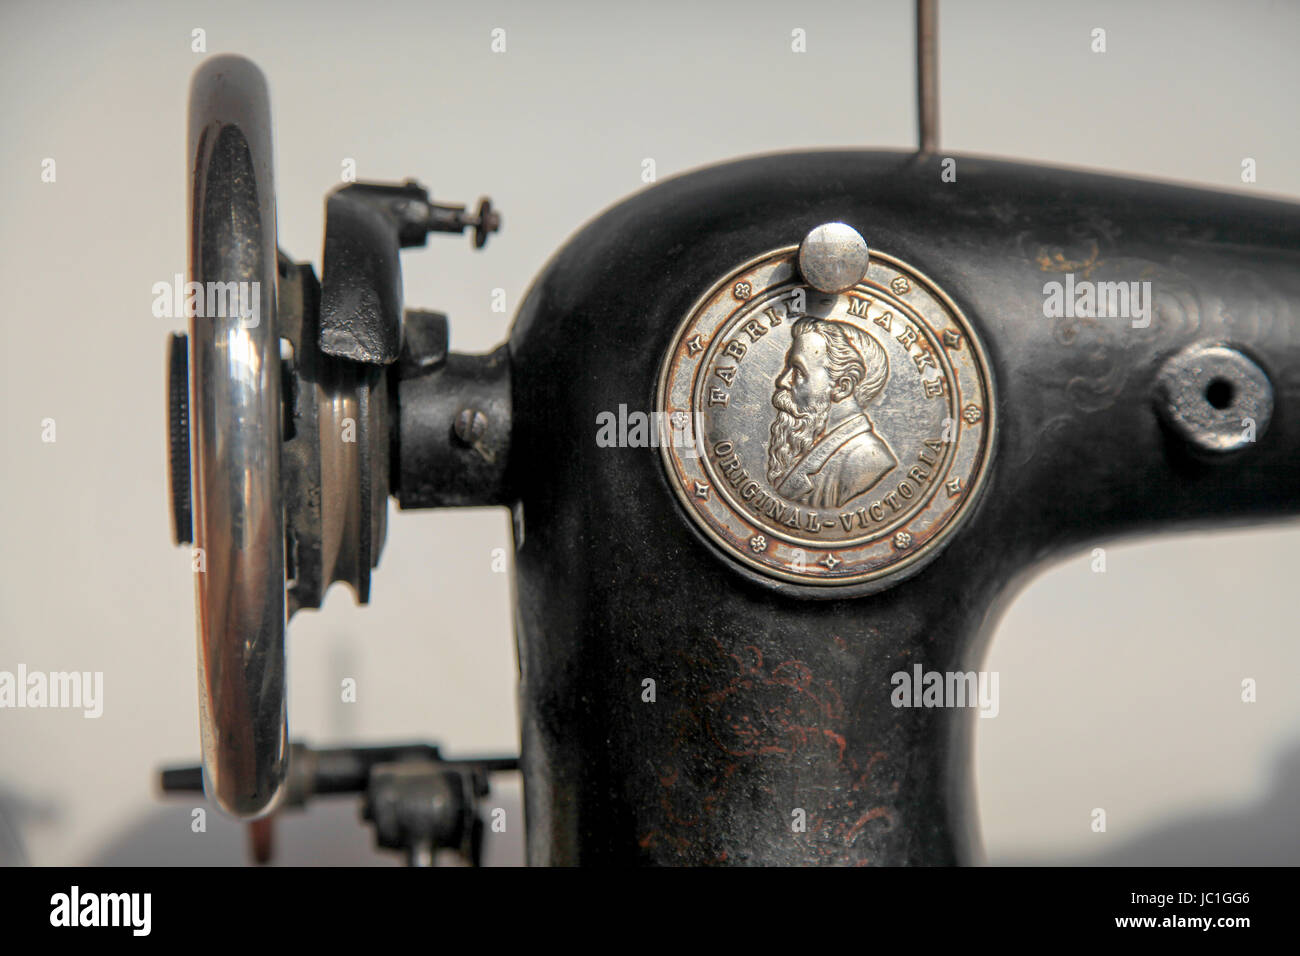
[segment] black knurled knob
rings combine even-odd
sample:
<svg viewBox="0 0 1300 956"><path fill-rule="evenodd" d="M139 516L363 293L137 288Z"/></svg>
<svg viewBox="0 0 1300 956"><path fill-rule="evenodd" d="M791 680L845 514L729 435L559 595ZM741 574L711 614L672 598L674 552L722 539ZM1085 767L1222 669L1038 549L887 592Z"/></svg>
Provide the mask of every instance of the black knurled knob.
<svg viewBox="0 0 1300 956"><path fill-rule="evenodd" d="M190 469L188 360L188 342L186 333L174 333L170 336L167 367L168 388L169 480L174 540L176 544L187 544L193 541Z"/></svg>
<svg viewBox="0 0 1300 956"><path fill-rule="evenodd" d="M499 231L501 227L501 217L499 212L494 209L489 198L483 197L479 203L474 223L474 234L473 241L475 249L480 249L484 247L490 234Z"/></svg>

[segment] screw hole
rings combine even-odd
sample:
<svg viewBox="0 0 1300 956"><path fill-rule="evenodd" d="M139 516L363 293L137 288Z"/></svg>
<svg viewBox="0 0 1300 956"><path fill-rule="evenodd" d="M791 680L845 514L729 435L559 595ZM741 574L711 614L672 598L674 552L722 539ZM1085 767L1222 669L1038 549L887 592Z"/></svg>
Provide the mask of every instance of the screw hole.
<svg viewBox="0 0 1300 956"><path fill-rule="evenodd" d="M1235 391L1233 383L1223 378L1216 377L1207 384L1205 391L1206 401L1213 407L1220 410L1228 408L1233 402Z"/></svg>

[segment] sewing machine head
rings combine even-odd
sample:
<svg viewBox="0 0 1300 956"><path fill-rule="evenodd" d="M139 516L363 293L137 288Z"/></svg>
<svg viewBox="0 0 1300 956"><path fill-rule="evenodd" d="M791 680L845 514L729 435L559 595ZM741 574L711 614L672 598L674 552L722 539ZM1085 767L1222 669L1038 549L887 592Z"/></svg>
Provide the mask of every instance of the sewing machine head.
<svg viewBox="0 0 1300 956"><path fill-rule="evenodd" d="M470 233L477 248L502 224L495 209L434 202L416 182L344 184L328 197L321 276L277 248L268 88L249 61L218 56L197 71L190 106L190 277L202 306L170 350L173 506L178 540L195 546L203 770L171 773L168 790L203 789L230 813L253 820L323 793L363 793L382 842L426 863L440 846L478 857L476 801L491 773L521 765L526 785L529 861L537 863L949 863L975 860L969 709L898 706L898 673L972 673L1005 598L1046 558L1099 538L1216 521L1261 520L1297 510L1297 399L1300 212L1288 204L974 158L939 158L924 110L920 152L801 152L747 159L686 174L638 194L585 225L537 277L506 342L487 356L450 353L445 315L403 308L399 253L435 232ZM404 509L496 505L513 512L523 756L447 762L432 746L318 750L289 746L284 693L285 622L342 580L364 604L382 548L389 495Z"/></svg>

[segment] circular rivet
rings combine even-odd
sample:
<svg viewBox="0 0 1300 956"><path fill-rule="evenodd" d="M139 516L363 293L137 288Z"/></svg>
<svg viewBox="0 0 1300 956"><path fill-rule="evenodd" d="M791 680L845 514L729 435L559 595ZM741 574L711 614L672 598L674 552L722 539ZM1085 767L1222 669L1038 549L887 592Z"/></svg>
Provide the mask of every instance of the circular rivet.
<svg viewBox="0 0 1300 956"><path fill-rule="evenodd" d="M1267 374L1254 362L1236 349L1220 344L1200 345L1187 348L1166 361L1158 373L1156 383L1157 407L1161 416L1174 432L1198 450L1223 453L1239 450L1262 436L1270 421L1273 407L1273 389Z"/></svg>
<svg viewBox="0 0 1300 956"><path fill-rule="evenodd" d="M799 269L805 281L814 288L825 293L840 293L853 287L866 275L870 262L870 253L867 243L855 229L845 223L835 222L818 226L809 232L799 247L798 260Z"/></svg>

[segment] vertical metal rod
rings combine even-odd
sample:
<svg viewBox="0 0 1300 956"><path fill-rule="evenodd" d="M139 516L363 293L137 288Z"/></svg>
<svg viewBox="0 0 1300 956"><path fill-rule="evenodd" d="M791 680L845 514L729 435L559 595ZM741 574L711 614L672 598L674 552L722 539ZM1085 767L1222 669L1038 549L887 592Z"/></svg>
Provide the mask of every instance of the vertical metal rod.
<svg viewBox="0 0 1300 956"><path fill-rule="evenodd" d="M938 109L937 0L916 0L917 77L919 150L922 155L933 153L938 150Z"/></svg>

